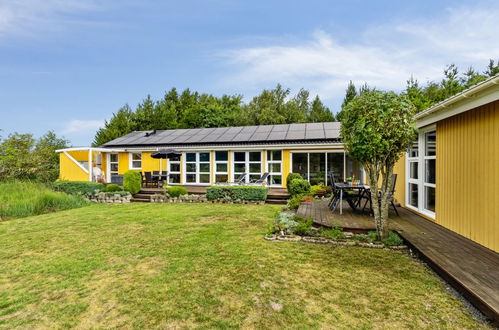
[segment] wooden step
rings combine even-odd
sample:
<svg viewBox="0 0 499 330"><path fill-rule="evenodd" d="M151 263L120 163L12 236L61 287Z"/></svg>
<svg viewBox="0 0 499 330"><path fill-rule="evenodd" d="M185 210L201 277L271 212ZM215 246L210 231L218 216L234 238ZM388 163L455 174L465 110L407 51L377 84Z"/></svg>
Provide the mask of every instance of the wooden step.
<svg viewBox="0 0 499 330"><path fill-rule="evenodd" d="M150 199L148 198L139 198L131 197L133 198L129 201L134 202L139 202L146 203L150 202Z"/></svg>
<svg viewBox="0 0 499 330"><path fill-rule="evenodd" d="M268 199L264 202L267 204L287 205L285 204L287 204L287 200L283 199L270 199L266 198Z"/></svg>

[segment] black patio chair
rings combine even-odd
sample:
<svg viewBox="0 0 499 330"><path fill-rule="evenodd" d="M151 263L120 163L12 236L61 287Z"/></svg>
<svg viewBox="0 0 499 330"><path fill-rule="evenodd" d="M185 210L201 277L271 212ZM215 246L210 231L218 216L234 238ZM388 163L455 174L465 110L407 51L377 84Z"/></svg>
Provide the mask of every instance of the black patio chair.
<svg viewBox="0 0 499 330"><path fill-rule="evenodd" d="M143 181L145 187L146 187L151 184L157 184L157 180L154 180L151 172L144 172L144 177L145 177Z"/></svg>
<svg viewBox="0 0 499 330"><path fill-rule="evenodd" d="M359 191L355 190L356 191L350 191L343 189L343 193L341 193L341 189L337 186L334 172L329 172L329 181L331 182L332 190L332 195L328 205L332 212L335 211L340 202L342 202L341 198L342 196L344 201L345 199L349 205L353 209L351 210L356 210L360 203L360 199L362 195Z"/></svg>
<svg viewBox="0 0 499 330"><path fill-rule="evenodd" d="M390 191L389 190L390 195L389 197L390 203L397 216L399 216L399 214L395 204L393 198L395 191L395 187L397 178L397 174L392 174L392 183ZM363 207L362 212L366 209L367 204L369 203L369 210L371 215L373 214L372 203L372 195L370 190L367 190L365 196L366 200ZM378 200L380 201L381 196L381 192L379 192L378 195Z"/></svg>
<svg viewBox="0 0 499 330"><path fill-rule="evenodd" d="M269 175L269 172L265 172L260 178L256 180L252 180L249 184L250 185L265 185L267 183L267 179Z"/></svg>

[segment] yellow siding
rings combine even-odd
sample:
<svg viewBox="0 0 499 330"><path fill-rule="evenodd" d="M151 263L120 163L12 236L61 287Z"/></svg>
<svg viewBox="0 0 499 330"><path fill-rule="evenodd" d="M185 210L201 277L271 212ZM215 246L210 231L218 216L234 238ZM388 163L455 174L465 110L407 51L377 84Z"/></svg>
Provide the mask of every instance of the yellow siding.
<svg viewBox="0 0 499 330"><path fill-rule="evenodd" d="M394 170L394 174L397 174L397 179L395 188L394 199L403 206L405 206L405 199L406 201L405 194L405 183L406 179L405 174L405 152L396 164L395 163Z"/></svg>
<svg viewBox="0 0 499 330"><path fill-rule="evenodd" d="M60 152L60 174L59 178L62 180L77 181L89 181L89 175L85 172L68 157L64 153ZM82 159L81 158L82 156L81 154L74 152L68 152L71 156L77 160L87 160L88 158L88 152L86 158ZM80 159L76 159L77 155Z"/></svg>
<svg viewBox="0 0 499 330"><path fill-rule="evenodd" d="M125 152L122 152L118 153L118 173L120 174L124 174L129 168L129 153Z"/></svg>
<svg viewBox="0 0 499 330"><path fill-rule="evenodd" d="M499 100L467 112L441 121L437 123L437 160L436 205L436 222L499 253L499 104Z"/></svg>
<svg viewBox="0 0 499 330"><path fill-rule="evenodd" d="M283 150L282 153L282 184L285 189L287 185L286 186L287 180L286 182L287 177L291 170L291 154L290 150Z"/></svg>

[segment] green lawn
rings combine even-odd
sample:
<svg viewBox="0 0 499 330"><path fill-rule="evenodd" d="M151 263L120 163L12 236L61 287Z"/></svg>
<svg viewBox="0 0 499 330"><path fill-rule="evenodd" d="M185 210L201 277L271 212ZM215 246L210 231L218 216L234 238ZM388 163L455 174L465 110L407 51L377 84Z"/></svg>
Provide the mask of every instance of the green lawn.
<svg viewBox="0 0 499 330"><path fill-rule="evenodd" d="M277 208L269 206L198 204L140 204L118 205L102 204L28 218L0 222L0 328L109 328L116 327L139 328L245 327L256 328L332 328L475 328L479 326L459 301L445 291L444 285L420 264L402 252L356 248L337 247L287 242L269 242L262 239L268 224Z"/></svg>

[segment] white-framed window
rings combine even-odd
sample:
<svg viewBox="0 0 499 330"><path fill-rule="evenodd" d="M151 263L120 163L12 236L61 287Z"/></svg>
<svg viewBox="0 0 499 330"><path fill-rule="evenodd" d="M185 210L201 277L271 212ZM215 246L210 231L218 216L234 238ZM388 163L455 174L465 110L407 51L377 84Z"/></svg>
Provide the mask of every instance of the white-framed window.
<svg viewBox="0 0 499 330"><path fill-rule="evenodd" d="M269 172L268 183L269 186L282 186L282 150L267 150L267 172Z"/></svg>
<svg viewBox="0 0 499 330"><path fill-rule="evenodd" d="M261 151L234 151L233 154L233 172L232 170L233 175L232 180L235 181L242 173L247 173L245 180L246 184L253 180L258 180L261 176L262 172L261 157Z"/></svg>
<svg viewBox="0 0 499 330"><path fill-rule="evenodd" d="M109 153L107 157L108 164L107 162L108 183L109 182L111 182L111 177L119 174L119 158L118 153Z"/></svg>
<svg viewBox="0 0 499 330"><path fill-rule="evenodd" d="M430 217L435 218L436 203L436 149L437 147L435 126L431 126L421 130L417 139L409 149L406 158L406 203L407 207L411 208Z"/></svg>
<svg viewBox="0 0 499 330"><path fill-rule="evenodd" d="M224 183L229 181L228 174L228 162L229 152L227 151L215 151L215 170L214 168L215 176L215 182L218 183Z"/></svg>
<svg viewBox="0 0 499 330"><path fill-rule="evenodd" d="M168 159L168 184L180 184L181 182L181 157L180 155L176 155Z"/></svg>
<svg viewBox="0 0 499 330"><path fill-rule="evenodd" d="M129 155L130 164L129 166L131 170L141 170L142 168L142 153L140 152L130 152Z"/></svg>
<svg viewBox="0 0 499 330"><path fill-rule="evenodd" d="M184 184L199 184L206 185L210 184L211 180L210 161L210 152L185 152L185 159Z"/></svg>

